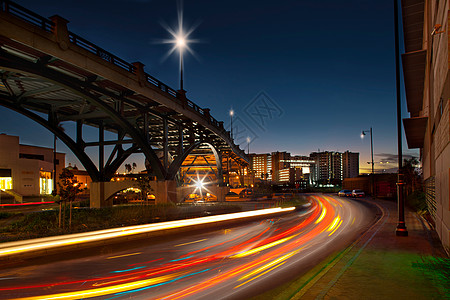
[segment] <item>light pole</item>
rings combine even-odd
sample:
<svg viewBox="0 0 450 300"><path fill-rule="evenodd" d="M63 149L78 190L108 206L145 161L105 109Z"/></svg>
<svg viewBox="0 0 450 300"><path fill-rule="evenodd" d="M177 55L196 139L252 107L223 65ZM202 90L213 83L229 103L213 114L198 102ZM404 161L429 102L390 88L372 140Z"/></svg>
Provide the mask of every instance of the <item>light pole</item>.
<svg viewBox="0 0 450 300"><path fill-rule="evenodd" d="M230 115L230 122L231 126L230 133L231 138L233 141L233 121L234 111L232 108L229 113Z"/></svg>
<svg viewBox="0 0 450 300"><path fill-rule="evenodd" d="M179 52L180 58L180 91L184 91L183 86L183 51L186 45L186 41L184 37L180 35L181 36L177 36L176 42L176 46Z"/></svg>
<svg viewBox="0 0 450 300"><path fill-rule="evenodd" d="M247 139L248 149L248 156L250 154L249 147L251 140L250 136L249 138L248 136L247 138L246 141Z"/></svg>
<svg viewBox="0 0 450 300"><path fill-rule="evenodd" d="M394 19L395 41L395 52L396 74L396 94L397 116L397 131L398 153L398 178L397 187L398 209L398 224L396 230L396 236L408 236L408 232L405 224L404 209L404 204L403 185L404 187L402 164L402 145L401 112L401 106L400 83L400 74L399 47L399 34L398 5L398 1L394 0Z"/></svg>
<svg viewBox="0 0 450 300"><path fill-rule="evenodd" d="M369 133L370 133L371 141L371 156L372 174L372 189L371 193L373 198L375 198L376 195L375 194L376 189L375 188L374 172L374 168L373 151L373 141L372 128L371 126L370 130L363 130L361 134L361 138L363 139L366 134Z"/></svg>

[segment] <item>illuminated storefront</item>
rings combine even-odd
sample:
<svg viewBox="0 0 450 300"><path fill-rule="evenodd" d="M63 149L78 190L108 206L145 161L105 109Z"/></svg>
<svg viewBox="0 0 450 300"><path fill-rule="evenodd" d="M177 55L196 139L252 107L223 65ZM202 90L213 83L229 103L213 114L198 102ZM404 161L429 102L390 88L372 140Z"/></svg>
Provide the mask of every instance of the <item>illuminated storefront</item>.
<svg viewBox="0 0 450 300"><path fill-rule="evenodd" d="M40 185L40 194L51 194L53 189L53 183L52 176L51 172L48 172L40 171L40 177L39 181Z"/></svg>
<svg viewBox="0 0 450 300"><path fill-rule="evenodd" d="M12 189L12 182L11 169L0 169L0 189L4 190L8 190Z"/></svg>

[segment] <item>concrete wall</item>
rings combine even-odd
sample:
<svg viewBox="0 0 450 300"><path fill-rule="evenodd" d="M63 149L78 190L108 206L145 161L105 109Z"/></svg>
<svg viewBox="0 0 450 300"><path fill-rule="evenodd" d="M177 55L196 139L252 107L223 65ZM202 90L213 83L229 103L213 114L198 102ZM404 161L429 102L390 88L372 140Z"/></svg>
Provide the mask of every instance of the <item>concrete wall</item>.
<svg viewBox="0 0 450 300"><path fill-rule="evenodd" d="M12 181L12 190L17 193L23 196L36 196L40 194L40 185L39 181L40 177L40 171L52 172L53 168L53 150L48 148L24 145L19 145L19 136L12 136L4 134L0 134L0 168L5 169L11 169ZM57 153L57 159L60 160L56 170L57 179L65 166L65 154L61 153ZM35 159L19 158L19 153L28 154L42 155L45 160Z"/></svg>
<svg viewBox="0 0 450 300"><path fill-rule="evenodd" d="M423 168L423 174L424 180L433 177L435 178L435 190L436 212L435 220L436 226L436 230L444 246L448 249L450 248L450 196L449 192L450 176L450 147L449 98L450 94L449 71L450 64L449 47L449 1L442 1L430 0L425 2L424 47L428 52L428 57L424 88L423 107L420 115L428 117L428 125L425 136L421 159ZM442 26L434 36L430 34L436 24L441 24Z"/></svg>

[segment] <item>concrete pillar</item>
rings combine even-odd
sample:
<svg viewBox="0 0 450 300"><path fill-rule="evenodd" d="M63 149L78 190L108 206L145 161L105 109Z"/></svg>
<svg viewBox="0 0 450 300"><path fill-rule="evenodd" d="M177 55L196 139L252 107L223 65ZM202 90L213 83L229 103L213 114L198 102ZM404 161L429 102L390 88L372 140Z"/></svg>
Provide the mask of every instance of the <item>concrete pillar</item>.
<svg viewBox="0 0 450 300"><path fill-rule="evenodd" d="M105 200L105 182L91 182L90 193L90 207L93 208L99 208L107 206L112 206L112 202L111 200L109 205L107 204Z"/></svg>
<svg viewBox="0 0 450 300"><path fill-rule="evenodd" d="M224 202L226 194L229 192L229 187L227 186L215 186L211 187L208 187L208 189L210 189L212 193L213 194L217 197L217 201L220 202Z"/></svg>
<svg viewBox="0 0 450 300"><path fill-rule="evenodd" d="M144 64L140 62L134 62L133 65L136 69L136 73L138 80L140 86L143 87L146 85L147 81L144 69Z"/></svg>
<svg viewBox="0 0 450 300"><path fill-rule="evenodd" d="M55 15L49 18L55 23L55 24L53 28L52 29L53 34L54 34L59 45L62 50L67 50L70 42L69 39L68 29L67 25L69 21L57 15Z"/></svg>
<svg viewBox="0 0 450 300"><path fill-rule="evenodd" d="M204 115L205 117L208 121L208 123L210 123L211 119L210 109L208 108L203 108Z"/></svg>
<svg viewBox="0 0 450 300"><path fill-rule="evenodd" d="M156 184L156 189L154 190L156 199L156 203L166 203L171 202L176 203L178 198L177 193L177 185L176 181L172 180L166 180L164 181L157 181Z"/></svg>
<svg viewBox="0 0 450 300"><path fill-rule="evenodd" d="M126 180L122 181L100 182L92 182L90 189L90 207L95 208L108 207L113 205L113 199L111 196L120 191L126 189L130 187L136 187L137 182L133 180Z"/></svg>

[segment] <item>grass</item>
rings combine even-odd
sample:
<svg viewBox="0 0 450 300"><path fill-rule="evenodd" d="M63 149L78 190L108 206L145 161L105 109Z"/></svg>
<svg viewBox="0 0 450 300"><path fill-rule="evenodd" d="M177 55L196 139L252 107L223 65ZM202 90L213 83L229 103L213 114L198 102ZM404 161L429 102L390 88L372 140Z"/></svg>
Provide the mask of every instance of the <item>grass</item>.
<svg viewBox="0 0 450 300"><path fill-rule="evenodd" d="M425 276L434 282L436 282L439 292L447 297L450 297L450 259L446 258L434 257L423 257L421 262L413 263L413 268L421 269Z"/></svg>
<svg viewBox="0 0 450 300"><path fill-rule="evenodd" d="M301 206L309 202L307 199L307 197L303 195L293 194L295 195L291 198L286 199L278 201L276 206L285 207Z"/></svg>
<svg viewBox="0 0 450 300"><path fill-rule="evenodd" d="M118 206L95 209L87 208L72 209L72 225L70 231L68 227L69 221L69 211L67 207L63 212L63 228L58 227L59 210L50 210L39 212L35 212L22 216L17 220L6 226L0 229L0 242L3 242L64 234L90 231L118 227L151 223L191 218L217 214L229 213L241 211L241 206L230 204L184 205L168 204L146 205ZM12 217L11 213L6 213L5 218Z"/></svg>
<svg viewBox="0 0 450 300"><path fill-rule="evenodd" d="M18 213L8 212L0 212L0 220L2 219L6 219L16 215Z"/></svg>

